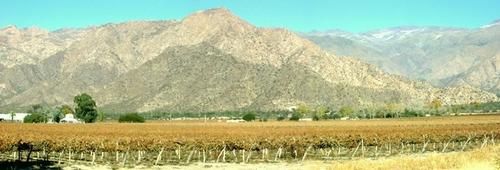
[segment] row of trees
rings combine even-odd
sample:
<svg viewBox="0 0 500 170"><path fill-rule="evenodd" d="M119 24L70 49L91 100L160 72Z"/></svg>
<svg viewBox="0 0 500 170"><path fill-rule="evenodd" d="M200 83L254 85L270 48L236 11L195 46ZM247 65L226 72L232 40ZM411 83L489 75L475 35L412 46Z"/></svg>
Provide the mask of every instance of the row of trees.
<svg viewBox="0 0 500 170"><path fill-rule="evenodd" d="M269 119L297 121L302 118L311 118L314 120L338 119L344 117L365 119L376 118L413 117L420 117L428 115L441 115L449 113L453 113L474 112L479 110L483 111L500 110L500 102L480 103L474 103L462 105L443 106L443 101L436 99L430 102L423 108L416 109L414 108L405 108L403 105L395 103L389 103L382 107L364 108L359 109L351 106L344 106L336 109L319 106L321 107L312 108L305 104L298 105L296 109L290 110L264 111L234 111L212 112L200 113L178 112L151 112L141 113L115 114L107 115L115 118L122 122L144 122L145 119L170 119L183 117L212 119L218 117L228 117L237 119L241 118L248 121L255 121L253 120L266 121ZM28 112L32 114L24 119L28 123L35 122L46 122L51 119L54 122L59 122L67 114L74 114L76 118L88 123L105 120L105 113L97 110L96 103L89 94L83 93L74 97L75 108L74 109L68 105L64 105L54 108L50 108L39 105L33 105Z"/></svg>
<svg viewBox="0 0 500 170"><path fill-rule="evenodd" d="M204 118L204 117L208 119L219 117L229 117L235 119L241 118L247 121L266 121L269 119L275 119L280 121L285 120L295 121L304 118L311 118L315 120L339 119L344 117L365 119L380 118L416 117L423 117L427 115L435 116L439 116L460 111L460 112L464 112L468 110L480 110L484 111L486 107L492 110L500 110L500 105L498 102L481 104L473 103L467 105L451 106L444 106L442 101L438 99L435 99L426 104L424 107L416 108L409 108L397 103L389 103L379 107L356 108L351 106L345 106L338 108L317 107L315 108L310 107L305 104L298 105L296 109L292 110L264 111L229 111L217 112L195 113L190 113L176 112L172 113L166 112L152 112L142 113L149 119L168 119L181 117Z"/></svg>
<svg viewBox="0 0 500 170"><path fill-rule="evenodd" d="M52 108L44 106L40 104L32 105L30 109L26 112L31 113L23 119L25 123L41 123L50 121L59 123L67 114L74 114L76 118L82 120L86 123L92 123L98 120L103 121L105 117L104 112L98 112L96 107L96 103L91 96L85 93L83 93L74 97L75 108L74 109L68 105L63 105L58 107Z"/></svg>
<svg viewBox="0 0 500 170"><path fill-rule="evenodd" d="M63 105L55 108L45 107L40 104L32 105L30 109L26 112L31 113L23 119L25 123L44 123L50 121L58 123L68 114L73 114L77 118L87 123L92 123L98 121L104 121L105 117L105 113L96 109L96 103L91 96L85 93L83 93L74 97L74 101L75 107L74 109L68 105ZM145 118L137 113L128 113L120 115L118 121L128 123L132 122L139 123L145 122Z"/></svg>

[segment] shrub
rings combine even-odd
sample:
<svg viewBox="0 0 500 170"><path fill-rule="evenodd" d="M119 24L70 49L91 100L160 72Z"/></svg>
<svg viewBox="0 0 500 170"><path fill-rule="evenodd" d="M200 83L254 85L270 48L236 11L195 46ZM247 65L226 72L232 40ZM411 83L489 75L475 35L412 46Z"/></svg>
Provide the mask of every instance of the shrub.
<svg viewBox="0 0 500 170"><path fill-rule="evenodd" d="M129 113L121 115L120 114L119 121L121 123L141 123L145 122L145 119L137 113Z"/></svg>
<svg viewBox="0 0 500 170"><path fill-rule="evenodd" d="M256 115L252 113L248 113L244 115L242 119L246 121L252 121L256 119Z"/></svg>
<svg viewBox="0 0 500 170"><path fill-rule="evenodd" d="M332 119L340 119L342 116L338 113L333 113L331 114L330 114L329 118Z"/></svg>
<svg viewBox="0 0 500 170"><path fill-rule="evenodd" d="M418 117L420 115L417 111L409 109L405 109L402 114L403 117Z"/></svg>
<svg viewBox="0 0 500 170"><path fill-rule="evenodd" d="M283 116L278 116L277 119L277 121L282 121L286 118Z"/></svg>
<svg viewBox="0 0 500 170"><path fill-rule="evenodd" d="M301 119L301 114L297 112L295 113L293 113L289 120L292 121L299 121L300 117Z"/></svg>
<svg viewBox="0 0 500 170"><path fill-rule="evenodd" d="M320 119L328 120L329 119L332 117L333 113L328 113L330 114L325 114L321 115Z"/></svg>
<svg viewBox="0 0 500 170"><path fill-rule="evenodd" d="M316 114L314 114L312 118L314 121L319 121L320 119L320 117Z"/></svg>
<svg viewBox="0 0 500 170"><path fill-rule="evenodd" d="M42 123L47 122L47 117L44 115L40 113L33 113L31 114L26 116L23 121L25 122L23 123Z"/></svg>

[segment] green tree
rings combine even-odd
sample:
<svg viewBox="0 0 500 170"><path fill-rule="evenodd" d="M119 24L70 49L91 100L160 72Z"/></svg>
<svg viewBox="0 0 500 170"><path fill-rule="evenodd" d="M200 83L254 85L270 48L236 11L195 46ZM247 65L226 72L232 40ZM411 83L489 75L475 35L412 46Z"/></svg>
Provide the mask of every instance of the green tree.
<svg viewBox="0 0 500 170"><path fill-rule="evenodd" d="M91 96L85 93L80 94L74 97L74 102L76 106L75 110L76 112L75 116L81 119L85 121L83 122L90 123L95 122L98 115L96 108L96 104L94 100L93 100Z"/></svg>
<svg viewBox="0 0 500 170"><path fill-rule="evenodd" d="M314 116L313 114L313 120L317 121L321 119L321 118L326 119L327 119L327 115L326 114L328 111L329 110L325 107L321 107L323 106L319 107L315 110Z"/></svg>
<svg viewBox="0 0 500 170"><path fill-rule="evenodd" d="M74 112L72 108L68 105L62 105L59 110L61 114L65 115L68 114L74 114Z"/></svg>
<svg viewBox="0 0 500 170"><path fill-rule="evenodd" d="M35 104L31 106L31 107L27 112L31 114L31 115L29 118L27 115L28 119L28 123L36 123L47 122L47 120L52 119L51 109L40 104ZM26 121L26 116L25 119ZM31 121L32 120L34 121Z"/></svg>
<svg viewBox="0 0 500 170"><path fill-rule="evenodd" d="M429 103L429 108L435 110L436 114L439 112L439 107L440 109L442 105L442 101L439 99L435 99Z"/></svg>
<svg viewBox="0 0 500 170"><path fill-rule="evenodd" d="M342 107L339 111L339 113L340 113L342 117L350 117L354 112L353 108L346 106Z"/></svg>
<svg viewBox="0 0 500 170"><path fill-rule="evenodd" d="M385 109L388 115L396 115L394 116L399 117L399 112L401 112L401 108L402 108L399 104L395 103L388 103L385 105Z"/></svg>
<svg viewBox="0 0 500 170"><path fill-rule="evenodd" d="M470 106L471 104L475 112L475 110L480 110L481 108L481 103L480 103L476 101L473 102L472 103L471 101Z"/></svg>
<svg viewBox="0 0 500 170"><path fill-rule="evenodd" d="M12 121L14 121L14 117L16 116L16 113L12 111L10 112L11 120Z"/></svg>
<svg viewBox="0 0 500 170"><path fill-rule="evenodd" d="M105 112L101 110L98 110L98 119L97 117L98 121L103 122L105 119Z"/></svg>
<svg viewBox="0 0 500 170"><path fill-rule="evenodd" d="M25 116L23 122L26 123L43 123L47 122L47 116L41 113L34 112L36 113L32 113L29 115Z"/></svg>
<svg viewBox="0 0 500 170"><path fill-rule="evenodd" d="M242 118L243 120L248 121L252 121L256 119L256 115L253 113L249 113L245 114Z"/></svg>
<svg viewBox="0 0 500 170"><path fill-rule="evenodd" d="M61 111L60 113L60 110L55 110L54 112L53 110L52 117L52 121L55 122L59 123L64 117L64 115Z"/></svg>
<svg viewBox="0 0 500 170"><path fill-rule="evenodd" d="M461 110L461 106L457 105L454 105L450 106L448 110L449 110L449 112L453 113L457 115L458 115L458 114Z"/></svg>
<svg viewBox="0 0 500 170"><path fill-rule="evenodd" d="M300 115L301 113L301 117L306 115L310 113L310 108L305 104L300 104L297 108L296 113L297 111Z"/></svg>

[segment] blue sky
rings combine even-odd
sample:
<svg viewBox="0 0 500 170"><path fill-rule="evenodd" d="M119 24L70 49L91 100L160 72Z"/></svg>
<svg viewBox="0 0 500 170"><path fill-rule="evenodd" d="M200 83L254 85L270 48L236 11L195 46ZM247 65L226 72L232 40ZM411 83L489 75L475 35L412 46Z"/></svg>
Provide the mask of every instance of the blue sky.
<svg viewBox="0 0 500 170"><path fill-rule="evenodd" d="M361 32L390 27L405 26L434 26L476 28L489 23L500 18L500 0L323 0L213 0L102 0L1 0L0 5L0 27L11 25L22 27L36 26L51 30L67 27L75 28L134 20L152 20L181 19L190 13L199 10L220 7L228 8L235 14L257 26L266 27L282 27L297 31L304 31L338 29L354 32Z"/></svg>

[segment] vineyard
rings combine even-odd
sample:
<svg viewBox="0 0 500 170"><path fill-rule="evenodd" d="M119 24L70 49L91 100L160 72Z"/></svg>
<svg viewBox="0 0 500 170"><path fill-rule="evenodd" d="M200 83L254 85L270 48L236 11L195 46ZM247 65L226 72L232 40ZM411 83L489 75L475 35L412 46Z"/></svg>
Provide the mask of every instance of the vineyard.
<svg viewBox="0 0 500 170"><path fill-rule="evenodd" d="M244 163L269 162L298 162L306 160L338 160L385 157L393 155L405 155L432 152L449 152L464 151L494 145L500 135L500 115L490 115L486 116L467 116L376 120L338 121L303 122L264 122L236 123L192 121L152 122L141 124L100 123L94 124L27 124L5 123L0 124L0 159L7 161L21 159L48 160L63 164L74 162L81 162L95 164L110 164L126 166L141 165L156 165L187 164L195 162L221 162Z"/></svg>

